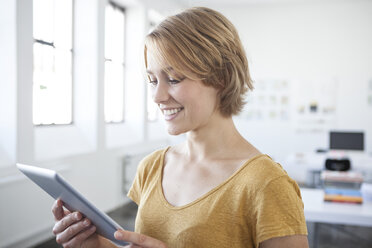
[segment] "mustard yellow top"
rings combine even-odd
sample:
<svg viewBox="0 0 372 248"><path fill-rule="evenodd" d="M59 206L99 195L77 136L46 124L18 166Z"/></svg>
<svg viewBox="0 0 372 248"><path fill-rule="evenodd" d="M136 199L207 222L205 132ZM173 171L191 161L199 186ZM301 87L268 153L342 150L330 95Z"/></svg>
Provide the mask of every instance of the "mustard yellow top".
<svg viewBox="0 0 372 248"><path fill-rule="evenodd" d="M184 206L176 207L168 203L164 196L162 188L162 171L164 163L164 157L167 149L154 152L143 159L139 165L135 179L127 195L139 205L135 226L135 231L158 239L166 243L170 247L258 247L260 242L275 237L299 234L307 235L307 231L302 202L299 188L295 181L290 178L281 166L266 155L259 155L249 160L236 172L218 186L196 200Z"/></svg>

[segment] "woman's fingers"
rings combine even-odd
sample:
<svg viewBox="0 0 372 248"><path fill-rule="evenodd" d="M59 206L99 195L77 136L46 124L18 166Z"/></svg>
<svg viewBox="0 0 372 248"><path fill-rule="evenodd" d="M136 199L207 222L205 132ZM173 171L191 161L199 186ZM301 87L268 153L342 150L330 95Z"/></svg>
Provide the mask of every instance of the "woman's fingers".
<svg viewBox="0 0 372 248"><path fill-rule="evenodd" d="M59 233L60 233L66 229L71 225L74 223L79 221L82 217L82 216L79 212L75 212L65 216L65 217L60 220L56 222L53 228L53 232L55 235Z"/></svg>
<svg viewBox="0 0 372 248"><path fill-rule="evenodd" d="M68 210L64 208L63 212L64 210L64 216L66 216L70 214L71 212Z"/></svg>
<svg viewBox="0 0 372 248"><path fill-rule="evenodd" d="M52 212L55 218L55 220L60 220L64 217L64 213L63 204L61 200L59 199L55 201L52 207Z"/></svg>
<svg viewBox="0 0 372 248"><path fill-rule="evenodd" d="M65 216L71 213L71 212L63 207L63 203L61 199L57 199L53 204L52 208L52 212L54 216L56 221L58 221L62 219Z"/></svg>
<svg viewBox="0 0 372 248"><path fill-rule="evenodd" d="M91 226L85 230L79 233L73 238L71 239L67 242L63 243L63 246L66 247L80 247L82 243L95 233L96 229L97 228L93 225ZM57 239L57 244L58 242L58 237Z"/></svg>
<svg viewBox="0 0 372 248"><path fill-rule="evenodd" d="M63 207L63 202L59 199L54 202L52 208L52 212L55 218L56 222L53 228L53 232L56 238L57 243L61 244L65 247L80 247L82 243L86 241L91 235L95 233L96 229L89 219L83 218L82 214L78 212L71 213L70 211Z"/></svg>
<svg viewBox="0 0 372 248"><path fill-rule="evenodd" d="M130 242L141 247L148 248L166 248L166 245L162 242L161 241L145 235L137 233L124 230L117 230L114 235L116 239L121 240L128 242Z"/></svg>
<svg viewBox="0 0 372 248"><path fill-rule="evenodd" d="M70 241L71 240L76 238L80 233L81 232L85 232L86 230L90 230L87 228L92 228L91 223L88 219L84 219L73 224L68 225L68 227L59 233L57 229L56 239L57 243L63 244ZM84 235L79 238L83 238L85 237ZM79 240L80 242L83 240Z"/></svg>

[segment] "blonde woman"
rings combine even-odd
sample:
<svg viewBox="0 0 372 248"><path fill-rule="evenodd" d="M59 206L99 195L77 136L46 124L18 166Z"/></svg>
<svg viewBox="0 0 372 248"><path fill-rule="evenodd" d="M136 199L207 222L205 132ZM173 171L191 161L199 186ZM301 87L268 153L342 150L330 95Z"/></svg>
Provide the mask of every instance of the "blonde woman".
<svg viewBox="0 0 372 248"><path fill-rule="evenodd" d="M283 169L268 156L262 153L240 135L233 122L232 116L238 114L244 104L244 96L246 92L253 89L245 53L235 27L221 14L211 9L199 7L188 9L163 21L146 37L144 52L146 69L153 92L153 99L163 113L169 134L174 135L186 133L188 137L184 143L156 151L144 158L138 168L137 174L128 195L139 206L136 221L135 233L121 230L114 233L117 239L132 242L131 247L272 247L308 247L306 223L299 188ZM84 226L84 221L79 213L63 213L62 202L56 201L53 210L56 220L54 231L57 237L57 242L71 247L83 245L85 247L115 247L112 243L95 234L95 226Z"/></svg>

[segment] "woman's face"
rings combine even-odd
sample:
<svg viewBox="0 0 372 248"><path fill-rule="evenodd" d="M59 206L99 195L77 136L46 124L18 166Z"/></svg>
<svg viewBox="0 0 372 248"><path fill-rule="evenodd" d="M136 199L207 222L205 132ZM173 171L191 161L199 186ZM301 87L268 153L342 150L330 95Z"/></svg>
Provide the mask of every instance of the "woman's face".
<svg viewBox="0 0 372 248"><path fill-rule="evenodd" d="M190 131L195 131L207 127L212 119L211 117L220 114L216 107L217 103L217 91L215 88L204 85L200 80L192 80L173 71L171 67L164 66L157 61L149 51L147 54L147 71L150 82L150 86L152 89L152 96L154 101L159 107L163 115L167 125L169 134L176 135Z"/></svg>

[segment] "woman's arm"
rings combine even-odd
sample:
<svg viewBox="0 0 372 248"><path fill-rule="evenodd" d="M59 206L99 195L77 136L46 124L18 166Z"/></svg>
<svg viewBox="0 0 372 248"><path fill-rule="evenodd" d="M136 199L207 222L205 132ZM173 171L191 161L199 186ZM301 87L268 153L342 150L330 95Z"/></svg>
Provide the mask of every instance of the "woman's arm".
<svg viewBox="0 0 372 248"><path fill-rule="evenodd" d="M293 236L288 236L273 238L264 241L260 243L259 248L309 248L307 236L305 235L291 235Z"/></svg>

